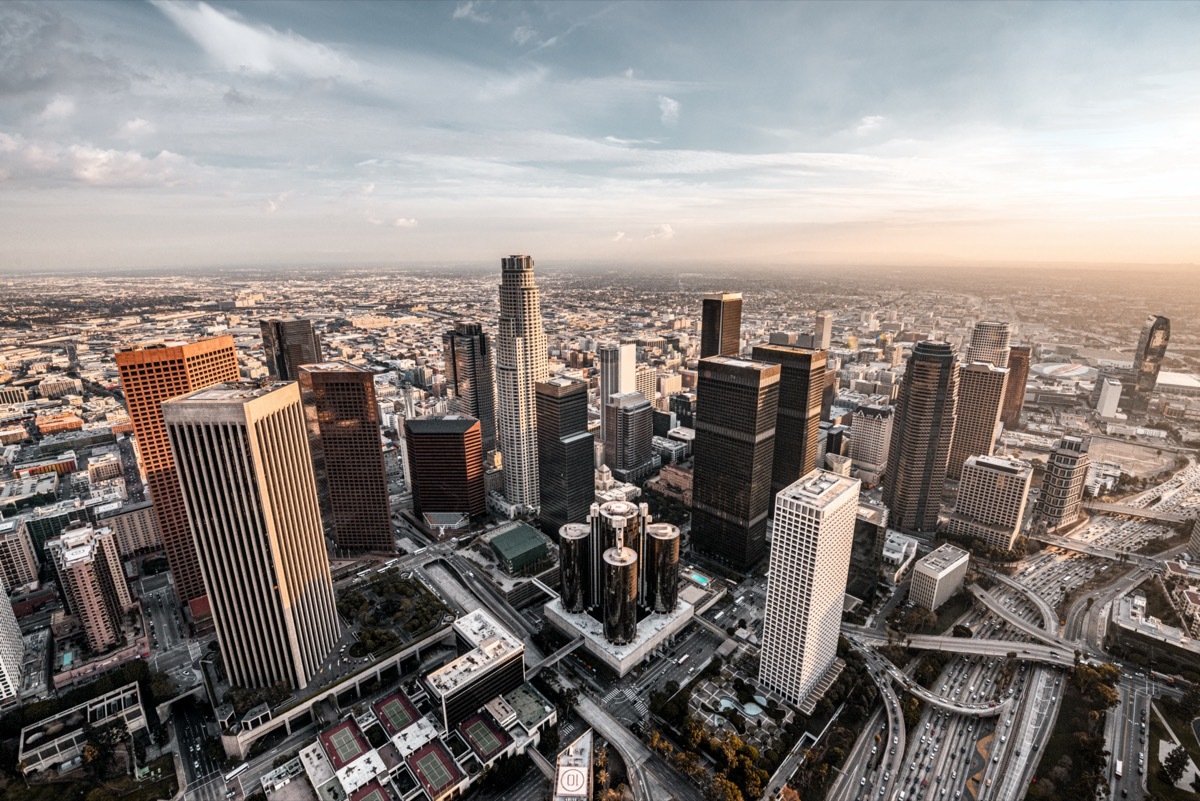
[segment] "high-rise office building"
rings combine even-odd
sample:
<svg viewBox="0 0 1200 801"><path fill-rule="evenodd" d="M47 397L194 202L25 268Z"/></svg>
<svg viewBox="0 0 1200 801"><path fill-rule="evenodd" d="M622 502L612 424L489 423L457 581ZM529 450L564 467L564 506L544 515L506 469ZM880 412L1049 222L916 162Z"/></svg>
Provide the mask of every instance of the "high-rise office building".
<svg viewBox="0 0 1200 801"><path fill-rule="evenodd" d="M816 469L779 493L776 497L769 573L764 618L759 680L795 705L803 702L835 661L858 506L860 481Z"/></svg>
<svg viewBox="0 0 1200 801"><path fill-rule="evenodd" d="M831 347L832 339L832 330L833 314L828 312L821 312L816 315L813 339L813 348L822 351L826 351Z"/></svg>
<svg viewBox="0 0 1200 801"><path fill-rule="evenodd" d="M771 483L781 370L779 365L720 356L702 359L698 367L697 419L694 443L693 492L691 542L696 551L744 572L761 561L765 551L766 520L770 511Z"/></svg>
<svg viewBox="0 0 1200 801"><path fill-rule="evenodd" d="M644 364L638 364L635 370L635 391L641 393L646 400L653 406L656 404L657 398L656 386L657 382L657 374L653 367Z"/></svg>
<svg viewBox="0 0 1200 801"><path fill-rule="evenodd" d="M891 525L902 530L932 532L936 527L939 508L954 431L958 399L958 367L953 346L943 342L922 341L914 347L908 362L894 417L888 457L887 481L884 486L884 501L889 510Z"/></svg>
<svg viewBox="0 0 1200 801"><path fill-rule="evenodd" d="M653 468L653 407L639 391L611 396L604 410L608 423L608 437L604 444L605 460L617 479L626 482L639 482L648 476Z"/></svg>
<svg viewBox="0 0 1200 801"><path fill-rule="evenodd" d="M951 449L947 469L947 477L957 480L967 459L975 455L992 455L994 449L1009 371L987 362L974 362L960 367L959 373L958 402Z"/></svg>
<svg viewBox="0 0 1200 801"><path fill-rule="evenodd" d="M295 688L305 688L339 637L339 625L298 383L283 383L227 383L204 389L164 403L163 409L212 612L223 663L233 686L249 688L268 687L282 681Z"/></svg>
<svg viewBox="0 0 1200 801"><path fill-rule="evenodd" d="M281 381L298 381L298 368L302 365L324 362L321 343L311 320L292 317L260 319L260 328L263 341L264 360L272 378Z"/></svg>
<svg viewBox="0 0 1200 801"><path fill-rule="evenodd" d="M603 555L604 585L602 618L604 635L609 642L618 645L628 644L636 637L637 612L636 601L637 597L638 575L640 566L637 553L618 539L617 545L605 551Z"/></svg>
<svg viewBox="0 0 1200 801"><path fill-rule="evenodd" d="M694 392L682 392L671 397L668 404L669 410L676 415L679 426L687 428L695 428L696 396Z"/></svg>
<svg viewBox="0 0 1200 801"><path fill-rule="evenodd" d="M405 422L405 437L413 497L413 510L418 515L441 514L460 514L474 519L486 513L485 481L479 420L459 415L445 415L410 419Z"/></svg>
<svg viewBox="0 0 1200 801"><path fill-rule="evenodd" d="M1020 460L988 455L970 456L964 466L957 492L955 507L948 524L948 531L953 534L979 539L990 547L1005 550L1012 549L1022 527L1032 478L1032 468Z"/></svg>
<svg viewBox="0 0 1200 801"><path fill-rule="evenodd" d="M379 415L375 392L374 374L370 371L341 361L304 365L299 368L298 377L306 418L320 504L326 530L332 533L338 548L354 551L394 551L394 546L386 472L383 459Z"/></svg>
<svg viewBox="0 0 1200 801"><path fill-rule="evenodd" d="M0 521L0 590L6 593L10 593L17 589L32 586L38 581L38 566L29 532L24 520L20 518ZM4 599L0 599L1 606Z"/></svg>
<svg viewBox="0 0 1200 801"><path fill-rule="evenodd" d="M502 281L499 289L500 311L496 369L498 397L498 430L499 448L503 455L505 497L520 509L536 513L540 503L536 422L536 383L547 379L547 348L540 306L539 291L534 276L534 260L531 256L516 255L502 258Z"/></svg>
<svg viewBox="0 0 1200 801"><path fill-rule="evenodd" d="M628 393L636 391L636 345L632 343L602 346L598 351L597 356L599 365L600 403L601 419L600 439L603 443L607 438L607 425L605 409L612 395Z"/></svg>
<svg viewBox="0 0 1200 801"><path fill-rule="evenodd" d="M573 614L584 613L589 606L591 597L591 572L590 568L591 526L583 523L568 523L560 528L558 536L559 545L560 593L564 610Z"/></svg>
<svg viewBox="0 0 1200 801"><path fill-rule="evenodd" d="M646 528L643 543L644 560L640 566L638 602L649 612L660 613L670 613L674 611L678 601L678 586L680 570L680 529L675 525L663 523L650 523Z"/></svg>
<svg viewBox="0 0 1200 801"><path fill-rule="evenodd" d="M715 356L737 357L741 352L741 338L742 293L721 292L707 294L703 297L702 312L701 347L700 355L701 359Z"/></svg>
<svg viewBox="0 0 1200 801"><path fill-rule="evenodd" d="M594 437L588 430L588 385L586 381L566 378L554 378L536 384L536 399L539 477L541 496L540 523L543 531L552 537L556 537L566 523L582 523L586 520L594 495Z"/></svg>
<svg viewBox="0 0 1200 801"><path fill-rule="evenodd" d="M1010 348L1008 364L1009 375L1006 387L1001 419L1005 429L1010 430L1018 426L1023 405L1031 358L1031 346L1014 346Z"/></svg>
<svg viewBox="0 0 1200 801"><path fill-rule="evenodd" d="M871 484L878 483L886 468L891 439L894 411L894 406L883 404L872 404L858 407L852 417L848 454L852 461L853 468L858 471L858 476L863 482Z"/></svg>
<svg viewBox="0 0 1200 801"><path fill-rule="evenodd" d="M24 647L21 632L12 606L6 598L0 598L0 707L7 707L17 700L22 688Z"/></svg>
<svg viewBox="0 0 1200 801"><path fill-rule="evenodd" d="M1114 378L1098 377L1099 391L1095 407L1098 414L1101 418L1115 418L1119 411L1121 397L1123 390L1123 386L1120 381Z"/></svg>
<svg viewBox="0 0 1200 801"><path fill-rule="evenodd" d="M640 558L645 559L644 548L647 527L651 524L647 504L636 504L626 501L610 501L602 504L593 504L588 519L591 533L589 540L587 568L588 574L587 586L590 594L587 603L591 610L600 610L604 602L605 582L604 555L607 551L617 548L618 541Z"/></svg>
<svg viewBox="0 0 1200 801"><path fill-rule="evenodd" d="M60 587L70 612L79 619L88 646L93 652L102 653L121 643L123 617L133 606L115 538L110 529L77 524L65 530L59 537L47 542L47 550L57 571Z"/></svg>
<svg viewBox="0 0 1200 801"><path fill-rule="evenodd" d="M455 323L454 329L443 334L444 357L447 384L452 393L448 408L455 413L480 420L483 452L486 454L496 449L496 413L494 356L490 340L480 323L460 321Z"/></svg>
<svg viewBox="0 0 1200 801"><path fill-rule="evenodd" d="M1144 396L1154 391L1170 337L1170 323L1167 317L1151 315L1147 318L1142 329L1134 356L1134 369L1137 393Z"/></svg>
<svg viewBox="0 0 1200 801"><path fill-rule="evenodd" d="M985 362L1000 368L1008 367L1011 334L1009 322L983 321L975 324L967 354L966 362Z"/></svg>
<svg viewBox="0 0 1200 801"><path fill-rule="evenodd" d="M218 383L238 380L239 374L233 336L227 335L193 342L158 342L116 352L115 358L142 465L153 502L160 536L178 597L185 604L192 602L193 616L207 616L207 605L202 601L205 591L174 461L161 409L163 402Z"/></svg>
<svg viewBox="0 0 1200 801"><path fill-rule="evenodd" d="M752 351L752 358L757 361L780 365L779 397L772 471L772 494L777 493L817 467L817 448L827 356L824 351L781 345L756 345Z"/></svg>
<svg viewBox="0 0 1200 801"><path fill-rule="evenodd" d="M1035 519L1043 523L1051 530L1076 522L1082 513L1082 501L1090 460L1087 441L1077 436L1068 435L1063 437L1049 457L1035 512Z"/></svg>

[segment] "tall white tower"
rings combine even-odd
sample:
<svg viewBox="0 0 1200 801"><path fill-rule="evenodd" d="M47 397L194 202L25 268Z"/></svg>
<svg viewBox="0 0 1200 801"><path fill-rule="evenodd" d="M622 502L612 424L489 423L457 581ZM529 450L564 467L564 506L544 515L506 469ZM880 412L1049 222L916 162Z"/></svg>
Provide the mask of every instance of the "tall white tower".
<svg viewBox="0 0 1200 801"><path fill-rule="evenodd" d="M607 430L605 409L612 395L637 391L636 382L636 345L631 343L616 345L605 345L598 350L598 357L600 373L600 398L601 424L600 441L607 441Z"/></svg>
<svg viewBox="0 0 1200 801"><path fill-rule="evenodd" d="M817 468L777 494L775 509L759 680L795 704L802 703L836 659L836 651L853 540L860 486L860 481Z"/></svg>
<svg viewBox="0 0 1200 801"><path fill-rule="evenodd" d="M22 686L23 653L24 655L22 636L12 607L6 596L0 600L0 704L7 705L16 700Z"/></svg>
<svg viewBox="0 0 1200 801"><path fill-rule="evenodd" d="M999 368L1006 368L1008 364L1011 333L1009 323L1001 321L981 321L976 323L967 353L967 362L988 362Z"/></svg>
<svg viewBox="0 0 1200 801"><path fill-rule="evenodd" d="M498 394L498 446L503 456L505 493L509 501L533 514L540 508L536 418L536 383L548 380L547 348L540 306L539 290L534 280L534 259L526 255L514 255L502 258L502 281L499 288L500 300L499 334L497 338L496 379Z"/></svg>

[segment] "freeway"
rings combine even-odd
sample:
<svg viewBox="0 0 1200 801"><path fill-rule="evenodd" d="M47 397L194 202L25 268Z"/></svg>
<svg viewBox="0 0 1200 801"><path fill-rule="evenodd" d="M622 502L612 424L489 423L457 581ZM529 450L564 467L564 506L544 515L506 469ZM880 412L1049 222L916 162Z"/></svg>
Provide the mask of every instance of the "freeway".
<svg viewBox="0 0 1200 801"><path fill-rule="evenodd" d="M971 639L941 636L915 635L896 640L895 644L917 650L937 650L964 654L1003 657L1012 652L1018 660L1044 663L1061 667L1073 667L1075 656L1049 647L1028 643L980 639ZM888 645L887 638L873 630L844 623L842 630L847 637L853 637L872 645Z"/></svg>
<svg viewBox="0 0 1200 801"><path fill-rule="evenodd" d="M1077 552L1122 563L1136 564L1147 567L1155 567L1159 565L1159 559L1151 557L1091 544L1075 539L1062 538L1049 535L1031 536L1030 538L1058 548Z"/></svg>
<svg viewBox="0 0 1200 801"><path fill-rule="evenodd" d="M1043 629L1024 619L1007 607L991 593L972 583L968 589L978 600L992 612L997 615L1016 628L1034 639L1056 648L1060 647L1074 649L1078 647L1078 643L1066 641L1055 634L1049 634Z"/></svg>
<svg viewBox="0 0 1200 801"><path fill-rule="evenodd" d="M1178 523L1191 519L1188 515L1172 512L1164 512L1117 503L1106 503L1094 501L1084 501L1084 508L1090 512L1096 512L1140 518L1163 523Z"/></svg>
<svg viewBox="0 0 1200 801"><path fill-rule="evenodd" d="M1057 631L1057 616L1054 610L1045 600L1025 586L1019 583L1010 577L1001 573L990 573L986 574L999 581L1020 594L1037 609L1043 620L1043 625L1046 631L1053 632Z"/></svg>
<svg viewBox="0 0 1200 801"><path fill-rule="evenodd" d="M883 671L895 682L903 687L907 692L936 707L968 717L993 717L1001 714L1011 699L1006 699L998 703L966 703L947 698L926 689L902 672L888 660L874 654L874 667ZM957 639L962 643L968 640L958 638L943 638L947 639Z"/></svg>

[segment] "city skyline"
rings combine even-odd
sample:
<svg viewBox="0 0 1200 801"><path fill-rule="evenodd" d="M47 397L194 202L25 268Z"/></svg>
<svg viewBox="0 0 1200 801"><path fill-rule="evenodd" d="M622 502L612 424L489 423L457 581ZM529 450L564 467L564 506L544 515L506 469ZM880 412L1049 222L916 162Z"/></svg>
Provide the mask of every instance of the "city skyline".
<svg viewBox="0 0 1200 801"><path fill-rule="evenodd" d="M1200 55L1193 46L1200 24L1191 4L786 4L728 5L620 4L416 3L381 5L164 3L8 4L0 12L6 80L0 86L0 183L10 270L251 265L420 263L475 259L480 252L535 252L548 263L573 259L623 264L710 261L770 264L1103 263L1195 263L1200 241L1188 214L1200 162L1191 132L1200 131Z"/></svg>

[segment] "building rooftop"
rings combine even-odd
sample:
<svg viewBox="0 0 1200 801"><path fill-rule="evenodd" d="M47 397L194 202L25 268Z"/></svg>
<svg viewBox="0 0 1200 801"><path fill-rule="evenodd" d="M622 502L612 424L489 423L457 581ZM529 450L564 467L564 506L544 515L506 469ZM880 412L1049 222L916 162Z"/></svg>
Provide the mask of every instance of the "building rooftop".
<svg viewBox="0 0 1200 801"><path fill-rule="evenodd" d="M397 692L371 705L373 710L389 737L398 734L411 725L420 717L419 712L403 692Z"/></svg>
<svg viewBox="0 0 1200 801"><path fill-rule="evenodd" d="M430 798L434 799L463 780L464 776L447 749L440 741L433 741L408 757L406 761L410 769Z"/></svg>
<svg viewBox="0 0 1200 801"><path fill-rule="evenodd" d="M557 764L554 801L586 801L591 797L592 751L593 734L590 729L559 753Z"/></svg>
<svg viewBox="0 0 1200 801"><path fill-rule="evenodd" d="M491 539L490 544L500 558L509 561L519 568L531 561L542 558L548 553L548 545L545 536L527 524L520 523L507 531Z"/></svg>
<svg viewBox="0 0 1200 801"><path fill-rule="evenodd" d="M455 630L465 641L473 646L472 650L428 675L426 680L433 694L441 697L470 682L499 662L511 658L515 653L518 659L523 659L524 644L496 621L489 613L482 609L478 609L456 620L453 625Z"/></svg>
<svg viewBox="0 0 1200 801"><path fill-rule="evenodd" d="M310 364L306 364L301 366L305 371L312 372L330 372L334 373L341 372L370 373L373 371L344 361L335 360L320 363Z"/></svg>
<svg viewBox="0 0 1200 801"><path fill-rule="evenodd" d="M816 469L779 492L778 498L797 501L817 509L823 509L849 492L857 493L861 482L826 470Z"/></svg>
<svg viewBox="0 0 1200 801"><path fill-rule="evenodd" d="M339 771L357 759L368 751L369 747L356 722L352 719L338 724L320 734L319 739L335 771Z"/></svg>
<svg viewBox="0 0 1200 801"><path fill-rule="evenodd" d="M490 760L506 748L512 741L508 734L493 721L490 715L481 712L475 714L458 724L456 729L471 748L479 757L481 762L486 762Z"/></svg>
<svg viewBox="0 0 1200 801"><path fill-rule="evenodd" d="M177 403L183 401L190 403L208 403L221 404L234 402L239 403L249 400L262 397L288 385L292 382L229 382L208 387L167 401L167 403Z"/></svg>
<svg viewBox="0 0 1200 801"><path fill-rule="evenodd" d="M436 739L439 735L439 730L427 717L421 717L414 723L392 737L391 743L396 749L400 757L404 758L421 748L426 744Z"/></svg>
<svg viewBox="0 0 1200 801"><path fill-rule="evenodd" d="M416 418L405 421L405 426L414 432L420 434L461 434L466 432L479 421L472 417L461 415L435 415L420 418Z"/></svg>
<svg viewBox="0 0 1200 801"><path fill-rule="evenodd" d="M945 543L921 559L918 563L918 568L922 568L935 575L939 575L956 566L963 560L969 559L968 552L950 543Z"/></svg>
<svg viewBox="0 0 1200 801"><path fill-rule="evenodd" d="M987 455L977 455L969 458L968 462L982 467L1016 476L1032 473L1032 467L1024 461L1001 456Z"/></svg>

